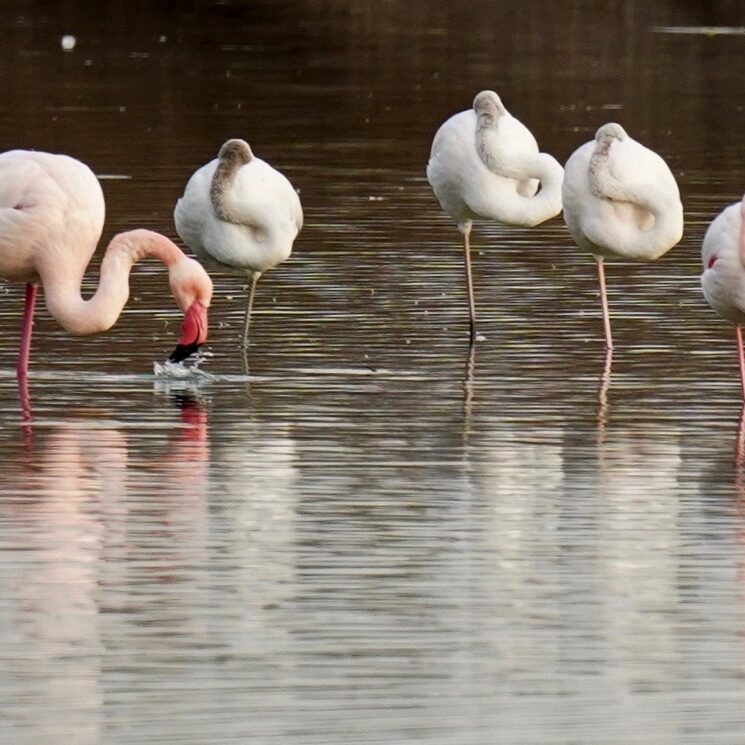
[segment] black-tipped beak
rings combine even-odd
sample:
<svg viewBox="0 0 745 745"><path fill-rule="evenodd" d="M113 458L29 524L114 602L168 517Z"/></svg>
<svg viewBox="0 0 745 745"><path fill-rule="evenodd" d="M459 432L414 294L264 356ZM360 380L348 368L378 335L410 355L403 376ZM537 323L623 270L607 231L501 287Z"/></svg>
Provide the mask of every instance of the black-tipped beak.
<svg viewBox="0 0 745 745"><path fill-rule="evenodd" d="M187 345L182 344L178 344L175 349L168 358L170 362L179 363L186 359L197 351L201 345L195 342Z"/></svg>

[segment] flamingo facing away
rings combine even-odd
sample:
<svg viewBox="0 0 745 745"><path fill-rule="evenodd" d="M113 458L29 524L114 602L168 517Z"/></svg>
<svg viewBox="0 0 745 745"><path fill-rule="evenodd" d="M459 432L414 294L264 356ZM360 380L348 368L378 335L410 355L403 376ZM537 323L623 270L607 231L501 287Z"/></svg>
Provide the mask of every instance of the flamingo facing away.
<svg viewBox="0 0 745 745"><path fill-rule="evenodd" d="M30 151L16 150L0 154L0 277L27 283L24 319L17 370L20 379L27 378L34 310L39 282L43 286L46 305L51 315L70 333L84 335L109 329L117 320L129 296L128 277L134 262L146 257L157 258L168 267L171 291L185 316L181 338L170 359L180 361L196 350L207 338L207 309L211 301L212 283L199 263L185 256L177 246L163 235L142 229L120 233L111 240L101 264L99 287L88 301L81 298L81 283L87 266L95 250L103 228L105 208L103 194L97 178L86 165L68 156Z"/></svg>
<svg viewBox="0 0 745 745"><path fill-rule="evenodd" d="M533 227L561 212L562 167L552 156L539 152L536 140L528 129L508 112L495 92L487 90L476 95L471 109L455 114L443 123L435 135L427 168L427 178L444 211L455 220L463 237L466 281L469 309L471 344L477 339L475 307L470 254L470 233L473 220L482 219L518 226Z"/></svg>
<svg viewBox="0 0 745 745"><path fill-rule="evenodd" d="M206 266L248 277L250 287L245 316L242 347L247 349L252 307L257 283L262 274L290 257L293 243L303 224L303 214L298 194L284 175L253 154L248 144L240 139L230 139L223 144L217 157L197 170L188 181L183 195L176 204L174 216L177 233Z"/></svg>
<svg viewBox="0 0 745 745"><path fill-rule="evenodd" d="M598 266L606 345L607 350L613 349L603 262L604 258L649 261L659 258L681 240L683 232L683 209L676 180L664 160L657 154L630 137L618 123L608 123L599 128L594 139L578 148L566 163L563 190L564 219L577 245L593 254Z"/></svg>
<svg viewBox="0 0 745 745"><path fill-rule="evenodd" d="M707 302L719 315L735 324L743 402L745 402L745 353L743 348L742 325L745 321L745 196L743 200L726 207L712 222L707 229L702 246L702 256L703 272L701 277L703 293Z"/></svg>

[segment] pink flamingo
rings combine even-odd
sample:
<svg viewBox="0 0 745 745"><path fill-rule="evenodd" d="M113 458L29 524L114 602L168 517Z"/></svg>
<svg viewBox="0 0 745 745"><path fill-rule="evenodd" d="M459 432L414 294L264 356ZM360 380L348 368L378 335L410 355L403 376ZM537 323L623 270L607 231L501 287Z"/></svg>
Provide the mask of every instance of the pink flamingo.
<svg viewBox="0 0 745 745"><path fill-rule="evenodd" d="M27 283L25 307L17 372L20 381L27 379L35 300L39 282L43 285L46 305L51 315L70 333L84 335L107 330L116 322L129 296L128 276L134 263L146 257L157 258L168 268L171 292L185 315L181 337L169 360L182 361L207 340L208 314L212 291L211 280L198 262L188 257L168 238L150 230L138 229L118 234L111 240L101 264L99 287L89 300L81 298L81 283L87 266L95 250L103 228L105 210L103 194L97 178L86 165L68 156L29 151L16 150L0 154L0 277Z"/></svg>
<svg viewBox="0 0 745 745"><path fill-rule="evenodd" d="M745 195L741 200L724 208L709 225L704 238L702 248L702 258L703 272L701 278L703 294L709 305L723 318L735 324L742 398L745 405L745 349L743 342L742 326L745 322Z"/></svg>

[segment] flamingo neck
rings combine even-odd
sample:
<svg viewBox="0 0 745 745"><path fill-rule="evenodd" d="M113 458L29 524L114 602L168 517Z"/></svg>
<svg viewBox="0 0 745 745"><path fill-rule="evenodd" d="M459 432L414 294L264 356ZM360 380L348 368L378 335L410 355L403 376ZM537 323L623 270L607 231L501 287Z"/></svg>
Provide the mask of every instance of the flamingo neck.
<svg viewBox="0 0 745 745"><path fill-rule="evenodd" d="M143 258L157 258L173 273L179 262L185 258L179 248L164 236L148 230L133 230L116 236L111 240L101 264L99 285L94 295L86 300L81 295L82 272L74 274L47 270L41 273L47 307L50 313L65 329L74 334L85 335L107 330L114 325L129 297L129 276L133 265Z"/></svg>
<svg viewBox="0 0 745 745"><path fill-rule="evenodd" d="M564 171L560 164L551 156L545 153L535 153L512 150L500 130L499 122L510 114L485 111L478 114L476 133L476 146L479 157L489 171L496 175L518 182L518 190L511 197L511 204L505 204L495 207L494 217L501 221L517 225L534 226L559 213L561 209L561 193ZM540 191L528 197L519 192L519 183L536 178L540 183Z"/></svg>
<svg viewBox="0 0 745 745"><path fill-rule="evenodd" d="M231 157L220 157L213 175L210 185L210 199L217 215L221 220L237 224L241 224L240 216L236 208L235 200L231 198L234 185L237 174L241 167L251 160L253 156L249 151L247 158Z"/></svg>
<svg viewBox="0 0 745 745"><path fill-rule="evenodd" d="M241 168L251 162L255 158L249 148L247 152L233 153L219 159L210 184L210 200L219 220L249 228L257 238L264 239L269 235L271 227L264 218L259 210L252 209L252 205L244 199L240 198L236 192L236 179Z"/></svg>
<svg viewBox="0 0 745 745"><path fill-rule="evenodd" d="M508 178L519 179L524 177L523 164L524 158L519 154L511 152L500 131L499 122L508 114L500 112L495 109L487 109L482 111L477 115L476 138L476 147L480 158L486 167L495 174Z"/></svg>

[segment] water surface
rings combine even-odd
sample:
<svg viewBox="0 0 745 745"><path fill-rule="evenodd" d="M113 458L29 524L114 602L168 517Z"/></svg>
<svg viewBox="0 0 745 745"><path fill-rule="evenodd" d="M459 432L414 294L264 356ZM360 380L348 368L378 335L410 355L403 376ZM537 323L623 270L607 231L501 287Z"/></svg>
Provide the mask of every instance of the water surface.
<svg viewBox="0 0 745 745"><path fill-rule="evenodd" d="M299 187L307 220L291 259L261 280L252 328L251 376L243 376L238 348L246 293L239 278L216 275L206 377L166 381L151 372L173 346L181 322L159 265L141 264L133 271L131 300L115 329L96 338L70 338L40 307L33 346L28 410L24 413L13 372L24 288L0 283L0 659L0 741L14 745L170 743L509 745L740 743L744 727L745 489L740 401L732 329L705 306L698 284L700 242L709 220L745 188L745 138L742 134L742 3L540 2L509 3L188 2L162 13L144 2L81 12L21 1L0 10L4 43L0 144L72 153L101 174L108 212L104 238L134 226L174 235L171 212L188 176L231 136L242 136ZM682 244L655 264L608 266L616 351L606 367L593 262L574 247L559 217L531 231L479 223L473 233L476 295L484 340L470 360L458 231L438 207L423 176L431 139L439 123L486 87L498 89L508 107L561 162L605 121L615 120L666 158L679 181L687 213ZM61 35L76 35L74 51L62 51ZM95 260L85 290L96 286Z"/></svg>

